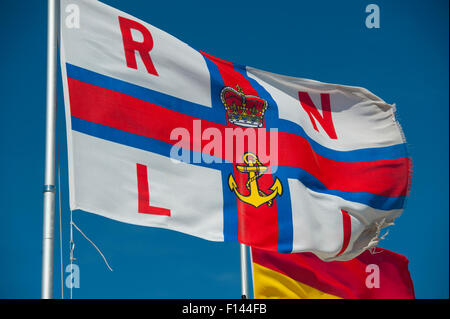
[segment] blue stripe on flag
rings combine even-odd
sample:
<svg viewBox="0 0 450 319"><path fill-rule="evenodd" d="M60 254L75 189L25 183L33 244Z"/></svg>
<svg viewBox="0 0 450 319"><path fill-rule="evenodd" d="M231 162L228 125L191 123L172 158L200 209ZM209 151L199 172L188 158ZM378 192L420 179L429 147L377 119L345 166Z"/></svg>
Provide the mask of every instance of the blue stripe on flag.
<svg viewBox="0 0 450 319"><path fill-rule="evenodd" d="M230 189L228 185L228 177L233 170L232 164L222 167L222 181L223 203L223 225L224 241L229 241L238 242L238 221L237 200L235 195Z"/></svg>
<svg viewBox="0 0 450 319"><path fill-rule="evenodd" d="M67 63L67 76L74 79L93 85L128 95L141 100L169 109L195 117L224 125L226 125L225 109L222 113L215 111L213 113L211 108L200 104L198 104L181 99L127 82L90 71Z"/></svg>
<svg viewBox="0 0 450 319"><path fill-rule="evenodd" d="M278 221L278 246L277 250L282 253L288 253L292 252L293 246L293 229L292 210L290 194L288 183L287 179L280 179L283 186L283 191L282 195L276 198Z"/></svg>
<svg viewBox="0 0 450 319"><path fill-rule="evenodd" d="M172 145L162 141L131 133L100 124L91 122L72 116L71 118L72 130L102 139L124 145L143 150L158 154L171 159L171 153ZM215 157L211 155L207 155L208 162L214 160L212 163L206 163L202 161L200 163L192 162L192 158L202 158L202 152L201 153L185 149L183 150L189 154L190 163L189 164L218 170L222 170L224 166L230 165L220 158ZM203 153L203 159L206 159L204 155Z"/></svg>

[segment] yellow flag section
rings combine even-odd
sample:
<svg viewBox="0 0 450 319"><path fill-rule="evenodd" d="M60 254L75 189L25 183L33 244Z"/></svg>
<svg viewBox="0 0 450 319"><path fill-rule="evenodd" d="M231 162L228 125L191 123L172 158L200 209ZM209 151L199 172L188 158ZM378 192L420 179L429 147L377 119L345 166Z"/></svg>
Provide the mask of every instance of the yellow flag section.
<svg viewBox="0 0 450 319"><path fill-rule="evenodd" d="M323 261L311 253L299 253L285 254L252 248L252 258L254 293L255 299L267 299L271 298L288 299L414 299L413 285L408 268L408 259L402 255L377 247L375 252L367 250L357 257L348 261L335 261L327 262Z"/></svg>
<svg viewBox="0 0 450 319"><path fill-rule="evenodd" d="M281 273L255 263L253 263L254 294L256 299L273 299L277 298L282 299L340 299L342 298L329 294L328 294L293 279Z"/></svg>

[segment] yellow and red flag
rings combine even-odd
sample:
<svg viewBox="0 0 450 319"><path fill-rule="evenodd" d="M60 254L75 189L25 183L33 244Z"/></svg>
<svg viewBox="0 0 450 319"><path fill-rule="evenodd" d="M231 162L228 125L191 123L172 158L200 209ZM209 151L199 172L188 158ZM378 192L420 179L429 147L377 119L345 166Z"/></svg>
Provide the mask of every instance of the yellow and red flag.
<svg viewBox="0 0 450 319"><path fill-rule="evenodd" d="M385 249L378 248L374 251L367 250L356 258L348 261L335 261L327 262L323 261L311 253L301 253L285 254L252 248L252 258L254 295L256 299L276 298L285 299L415 299L413 285L408 268L408 259L404 256Z"/></svg>

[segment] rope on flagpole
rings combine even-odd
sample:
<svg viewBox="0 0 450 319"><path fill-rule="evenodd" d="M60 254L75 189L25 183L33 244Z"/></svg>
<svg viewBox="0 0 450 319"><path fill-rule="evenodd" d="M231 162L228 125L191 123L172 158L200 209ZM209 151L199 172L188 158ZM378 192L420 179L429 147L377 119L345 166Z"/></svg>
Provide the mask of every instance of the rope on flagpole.
<svg viewBox="0 0 450 319"><path fill-rule="evenodd" d="M71 226L74 226L85 238L87 240L91 243L101 256L103 259L106 265L112 273L113 269L110 266L107 260L104 255L99 248L95 245L93 241L88 238L78 226L74 223L72 219L71 220Z"/></svg>
<svg viewBox="0 0 450 319"><path fill-rule="evenodd" d="M74 223L73 218L73 212L74 211L70 210L70 270L72 274L73 272L73 263L76 259L74 256L75 245L73 233L73 227L75 227L85 239L89 241L99 253L103 259L106 265L110 271L113 271L104 255L101 251L95 244L92 240L88 238L80 228ZM73 285L70 285L70 299L73 299Z"/></svg>

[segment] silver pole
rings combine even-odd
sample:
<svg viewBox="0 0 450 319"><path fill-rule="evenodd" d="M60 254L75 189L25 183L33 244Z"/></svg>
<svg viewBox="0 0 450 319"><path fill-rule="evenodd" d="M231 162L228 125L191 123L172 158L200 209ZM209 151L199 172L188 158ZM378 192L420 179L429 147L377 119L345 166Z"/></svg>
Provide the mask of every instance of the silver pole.
<svg viewBox="0 0 450 319"><path fill-rule="evenodd" d="M43 194L43 230L42 253L42 269L41 298L46 299L52 298L53 282L54 239L54 220L55 198L55 187L54 183L55 177L55 151L56 117L56 76L57 58L58 10L58 0L48 0L47 35L47 67L46 100L46 135L45 158L45 176Z"/></svg>
<svg viewBox="0 0 450 319"><path fill-rule="evenodd" d="M241 268L241 298L244 299L248 299L248 270L248 269L247 246L244 244L240 244L240 248Z"/></svg>

